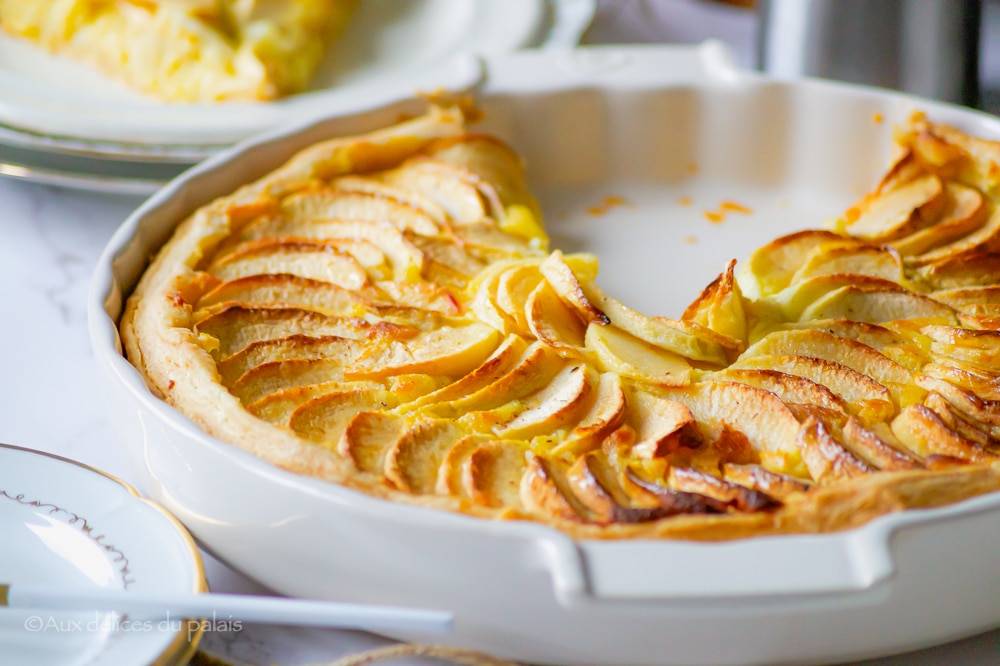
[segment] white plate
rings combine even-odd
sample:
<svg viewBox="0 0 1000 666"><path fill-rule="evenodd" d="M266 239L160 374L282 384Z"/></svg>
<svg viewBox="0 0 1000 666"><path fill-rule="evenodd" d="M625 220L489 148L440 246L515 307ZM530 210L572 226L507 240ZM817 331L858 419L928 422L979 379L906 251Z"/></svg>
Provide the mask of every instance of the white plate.
<svg viewBox="0 0 1000 666"><path fill-rule="evenodd" d="M22 41L0 36L0 122L55 136L125 142L175 144L227 144L283 123L323 114L353 112L420 91L461 90L478 83L481 73L476 60L466 54L495 54L539 43L550 26L552 7L544 0L364 0L344 35L335 43L309 92L275 102L259 104L171 105L145 98L77 64L52 57Z"/></svg>
<svg viewBox="0 0 1000 666"><path fill-rule="evenodd" d="M90 586L153 593L190 593L207 591L201 560L192 540L180 524L158 506L140 498L132 488L93 469L60 457L0 444L0 579L5 583L42 584L56 586ZM111 612L54 612L0 608L0 664L118 666L184 663L193 653L201 632L189 630L182 618L145 619Z"/></svg>
<svg viewBox="0 0 1000 666"><path fill-rule="evenodd" d="M91 336L115 425L139 476L215 555L271 588L286 594L448 608L456 615L456 633L447 640L529 663L689 665L835 662L900 652L977 633L1000 623L1000 566L1000 493L935 510L901 512L840 533L743 539L724 543L575 541L549 527L519 522L493 522L382 501L328 483L292 475L212 437L150 393L135 369L121 357L114 321L148 258L190 210L263 174L315 140L372 129L399 117L400 106L271 134L201 165L151 199L123 225L98 263L90 303ZM675 316L734 257L745 258L751 249L789 230L818 226L876 184L890 154L892 125L917 108L975 134L1000 138L1000 124L989 116L882 91L814 81L778 82L735 69L716 45L699 48L607 48L558 53L521 52L487 59L483 128L509 141L523 155L557 247L592 250L602 259L599 280L611 293L648 312ZM728 199L753 209L713 224L704 215ZM609 197L622 197L602 213L591 213Z"/></svg>

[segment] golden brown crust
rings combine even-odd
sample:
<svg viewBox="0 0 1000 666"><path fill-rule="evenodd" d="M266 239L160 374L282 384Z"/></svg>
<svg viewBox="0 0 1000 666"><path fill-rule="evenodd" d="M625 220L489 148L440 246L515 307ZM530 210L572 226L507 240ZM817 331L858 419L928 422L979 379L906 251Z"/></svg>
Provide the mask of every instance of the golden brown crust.
<svg viewBox="0 0 1000 666"><path fill-rule="evenodd" d="M645 317L595 288L596 258L550 253L517 156L497 139L466 133L458 112L435 108L429 115L367 136L323 142L304 151L270 175L198 210L180 225L130 296L120 325L127 353L154 391L213 435L290 471L325 479L381 498L488 518L540 520L579 538L731 539L764 534L824 532L852 528L886 512L945 504L1000 489L1000 348L995 332L969 329L994 315L970 290L995 288L1000 274L967 271L956 257L994 268L992 219L996 217L992 157L1000 148L917 119L898 137L902 156L876 191L845 215L834 231L800 232L763 246L738 273L733 261L677 321ZM929 234L937 223L955 226L956 213L964 236ZM974 207L947 198L975 188ZM910 256L880 244L885 240L922 253Z"/></svg>

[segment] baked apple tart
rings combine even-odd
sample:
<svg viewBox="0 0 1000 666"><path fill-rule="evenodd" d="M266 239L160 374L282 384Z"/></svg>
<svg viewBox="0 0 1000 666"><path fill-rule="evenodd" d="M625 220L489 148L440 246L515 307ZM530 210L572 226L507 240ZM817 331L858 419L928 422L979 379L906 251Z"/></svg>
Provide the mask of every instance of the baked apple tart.
<svg viewBox="0 0 1000 666"><path fill-rule="evenodd" d="M273 99L305 89L333 40L342 31L358 0L0 0L0 28L10 34L27 39L53 53L94 66L133 88L172 102L214 102L228 100L255 101Z"/></svg>
<svg viewBox="0 0 1000 666"><path fill-rule="evenodd" d="M149 267L128 302L120 327L128 356L154 391L213 435L292 472L322 478L377 497L488 518L540 521L583 538L654 537L728 539L765 534L840 530L892 511L940 505L1000 489L1000 216L997 206L999 146L916 116L896 133L897 156L879 185L827 229L804 231L772 240L737 265L734 259L677 319L643 315L597 287L598 257L551 249L518 155L497 138L469 132L460 111L440 106L422 117L363 136L331 140L306 149L270 175L200 209L184 221Z"/></svg>

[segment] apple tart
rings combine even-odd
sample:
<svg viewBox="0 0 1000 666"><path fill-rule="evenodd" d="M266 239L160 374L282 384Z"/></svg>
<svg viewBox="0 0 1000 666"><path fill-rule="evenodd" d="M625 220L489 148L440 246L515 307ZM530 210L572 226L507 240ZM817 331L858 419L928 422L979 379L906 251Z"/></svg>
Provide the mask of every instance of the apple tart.
<svg viewBox="0 0 1000 666"><path fill-rule="evenodd" d="M133 88L171 102L267 101L304 90L323 59L328 47L345 26L358 0L0 0L0 28L10 34L27 39L52 53L90 65Z"/></svg>
<svg viewBox="0 0 1000 666"><path fill-rule="evenodd" d="M441 106L419 118L360 137L315 144L264 178L198 210L180 225L130 296L120 327L128 357L158 394L213 435L292 472L319 477L377 497L489 518L539 521L584 538L656 537L726 539L774 533L831 531L856 526L887 512L949 503L1000 489L1000 212L997 208L999 145L917 117L896 133L897 157L879 185L827 229L804 231L776 239L726 268L677 319L643 315L596 286L597 257L551 250L519 157L499 139L467 131L461 111Z"/></svg>

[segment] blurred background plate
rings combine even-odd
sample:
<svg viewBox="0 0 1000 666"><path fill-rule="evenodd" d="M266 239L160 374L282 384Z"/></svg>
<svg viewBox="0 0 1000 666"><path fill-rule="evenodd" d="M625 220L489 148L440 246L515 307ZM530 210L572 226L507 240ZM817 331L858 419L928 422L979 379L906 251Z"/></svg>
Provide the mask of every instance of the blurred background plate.
<svg viewBox="0 0 1000 666"><path fill-rule="evenodd" d="M353 113L422 91L470 89L480 82L482 72L474 56L496 54L529 47L570 47L576 44L593 17L595 0L366 0L329 54L308 92L273 102L253 104L168 104L144 97L76 63L56 58L22 41L0 34L0 175L78 189L141 195L150 193L187 168L239 140L268 129L322 115Z"/></svg>

